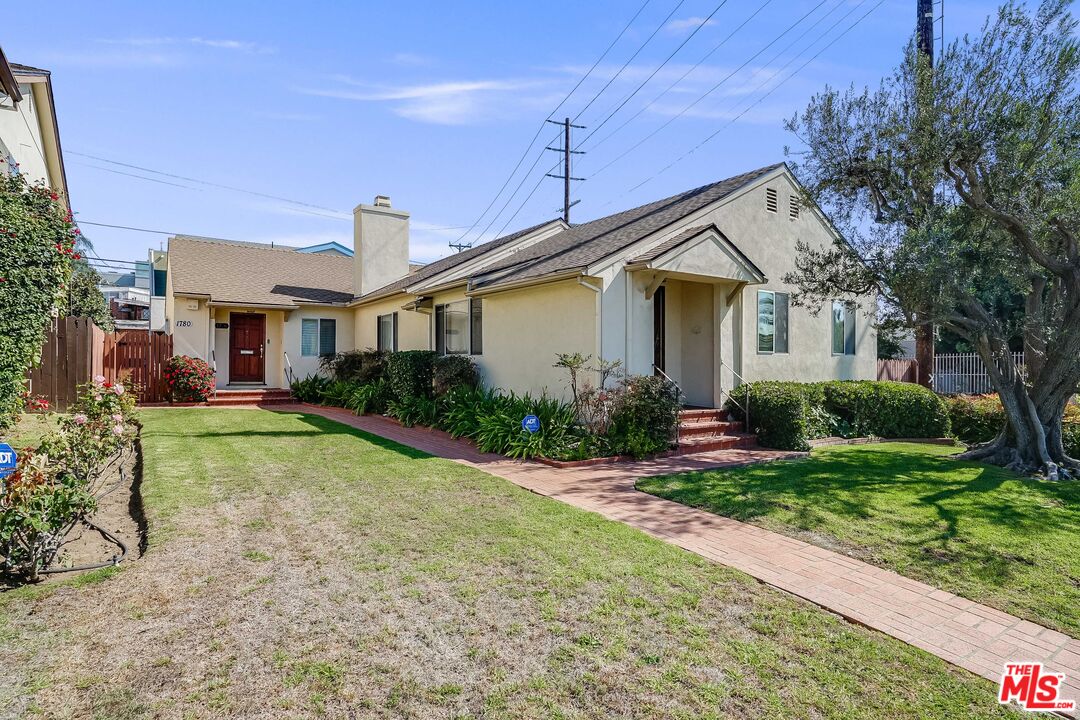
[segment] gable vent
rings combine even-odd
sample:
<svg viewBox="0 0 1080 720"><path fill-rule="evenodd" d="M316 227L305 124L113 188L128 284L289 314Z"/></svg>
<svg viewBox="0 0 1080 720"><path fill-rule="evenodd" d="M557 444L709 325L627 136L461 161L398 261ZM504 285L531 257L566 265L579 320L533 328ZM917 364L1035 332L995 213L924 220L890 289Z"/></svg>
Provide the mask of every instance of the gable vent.
<svg viewBox="0 0 1080 720"><path fill-rule="evenodd" d="M794 221L800 217L800 211L801 205L798 197L794 195L789 197L789 219Z"/></svg>
<svg viewBox="0 0 1080 720"><path fill-rule="evenodd" d="M776 189L772 188L766 188L765 193L765 207L768 213L776 213L778 209L778 197Z"/></svg>

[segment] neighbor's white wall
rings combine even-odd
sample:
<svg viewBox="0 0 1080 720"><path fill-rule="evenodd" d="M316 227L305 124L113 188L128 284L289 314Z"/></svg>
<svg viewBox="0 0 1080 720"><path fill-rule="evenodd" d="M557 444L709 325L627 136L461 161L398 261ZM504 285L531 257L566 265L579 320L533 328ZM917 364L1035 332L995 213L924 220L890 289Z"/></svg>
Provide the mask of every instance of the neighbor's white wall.
<svg viewBox="0 0 1080 720"><path fill-rule="evenodd" d="M552 367L558 353L578 352L596 357L598 353L597 316L598 304L595 293L572 280L484 296L484 354L474 357L481 369L486 385L520 393L543 394L566 399L569 395L566 372Z"/></svg>
<svg viewBox="0 0 1080 720"><path fill-rule="evenodd" d="M14 109L7 107L0 108L0 140L19 165L19 171L33 183L40 181L50 183L49 172L45 161L42 156L45 146L39 122L39 103L33 91L33 83L20 82L23 99ZM6 174L7 168L6 159L0 158L2 169Z"/></svg>
<svg viewBox="0 0 1080 720"><path fill-rule="evenodd" d="M336 347L338 352L354 349L355 319L353 310L346 308L320 307L304 307L286 314L284 325L284 349L288 354L294 376L299 379L318 373L320 369L319 362L320 358L316 356L306 357L302 355L302 319L336 319Z"/></svg>

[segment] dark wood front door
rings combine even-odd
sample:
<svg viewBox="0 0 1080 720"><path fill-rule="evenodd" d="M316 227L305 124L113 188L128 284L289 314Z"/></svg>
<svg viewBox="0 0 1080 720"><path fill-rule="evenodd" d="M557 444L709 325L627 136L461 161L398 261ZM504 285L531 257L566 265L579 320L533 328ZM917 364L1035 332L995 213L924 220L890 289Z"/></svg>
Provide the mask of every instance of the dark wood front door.
<svg viewBox="0 0 1080 720"><path fill-rule="evenodd" d="M229 382L265 382L264 366L265 314L231 313L229 333L230 342L229 365Z"/></svg>

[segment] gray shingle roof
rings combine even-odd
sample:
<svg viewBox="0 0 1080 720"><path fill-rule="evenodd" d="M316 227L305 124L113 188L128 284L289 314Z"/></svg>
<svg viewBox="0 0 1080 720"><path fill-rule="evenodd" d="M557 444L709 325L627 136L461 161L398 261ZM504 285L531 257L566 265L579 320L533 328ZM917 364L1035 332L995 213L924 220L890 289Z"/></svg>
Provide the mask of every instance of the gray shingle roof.
<svg viewBox="0 0 1080 720"><path fill-rule="evenodd" d="M345 303L353 298L353 259L337 255L299 252L295 249L190 236L174 236L169 240L169 262L173 292L179 294L205 295L215 302L242 303L289 306L301 303Z"/></svg>
<svg viewBox="0 0 1080 720"><path fill-rule="evenodd" d="M538 224L492 240L427 264L420 267L414 272L402 279L372 291L361 297L366 300L393 294L402 290L406 287L419 283L445 271L449 270L464 262L471 260L520 238L546 225L551 224L555 220L548 220Z"/></svg>
<svg viewBox="0 0 1080 720"><path fill-rule="evenodd" d="M486 287L558 274L586 267L624 248L722 198L784 165L777 163L612 215L572 227L517 253L512 257L484 268L473 284L477 287Z"/></svg>
<svg viewBox="0 0 1080 720"><path fill-rule="evenodd" d="M644 263L655 259L666 252L695 237L710 227L709 225L702 225L689 228L676 235L670 239L652 248L637 256L631 258L629 262L636 263Z"/></svg>

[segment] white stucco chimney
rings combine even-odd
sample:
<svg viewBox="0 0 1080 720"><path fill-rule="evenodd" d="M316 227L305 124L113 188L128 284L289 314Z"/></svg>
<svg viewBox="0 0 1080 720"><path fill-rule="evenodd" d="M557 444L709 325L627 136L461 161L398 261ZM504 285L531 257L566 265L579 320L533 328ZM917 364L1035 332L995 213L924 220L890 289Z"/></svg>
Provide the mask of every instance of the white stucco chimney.
<svg viewBox="0 0 1080 720"><path fill-rule="evenodd" d="M377 195L372 205L360 204L354 210L354 294L364 295L402 278L409 273L409 212L392 209L389 196Z"/></svg>

